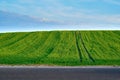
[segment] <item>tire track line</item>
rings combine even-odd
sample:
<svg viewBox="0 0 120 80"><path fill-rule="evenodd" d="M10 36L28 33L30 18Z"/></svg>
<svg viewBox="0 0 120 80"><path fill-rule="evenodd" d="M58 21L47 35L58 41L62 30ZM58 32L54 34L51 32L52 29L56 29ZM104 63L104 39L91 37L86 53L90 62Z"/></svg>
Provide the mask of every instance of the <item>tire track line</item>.
<svg viewBox="0 0 120 80"><path fill-rule="evenodd" d="M82 34L79 32L80 36L79 36L82 44L89 58L92 62L96 62L95 61L91 55L90 54L87 48L86 47L84 42L82 38Z"/></svg>
<svg viewBox="0 0 120 80"><path fill-rule="evenodd" d="M14 41L2 46L0 46L0 48L4 48L12 45L18 42L19 41L24 39L25 37L30 35L30 33L27 34L21 37Z"/></svg>
<svg viewBox="0 0 120 80"><path fill-rule="evenodd" d="M17 54L22 54L20 53L29 54L27 53L31 54L29 53L34 53L39 49L41 44L39 38L40 37L35 35L37 34L34 34L34 39L37 39L33 41L32 44L19 51ZM46 40L48 37L44 40L43 44L44 44ZM42 37L41 36L41 38L42 38ZM35 49L32 49L33 48ZM32 50L29 50L30 49Z"/></svg>
<svg viewBox="0 0 120 80"><path fill-rule="evenodd" d="M80 50L78 39L77 32L75 32L76 45L79 55L79 59L81 63L82 61L82 57L81 48Z"/></svg>
<svg viewBox="0 0 120 80"><path fill-rule="evenodd" d="M0 42L3 42L11 39L15 37L17 35L14 33L10 33L12 34L5 34L7 35L1 34L0 37Z"/></svg>
<svg viewBox="0 0 120 80"><path fill-rule="evenodd" d="M59 42L59 38L56 38L58 39L54 42L54 38L55 38L59 36L60 36L60 32L59 34L55 35L54 36L53 40L52 38L50 42L55 43L53 44L52 48L49 44L47 48L45 49L47 49L47 53L45 50L46 55L45 53L43 56L41 56L39 60L45 59L47 57L53 52L56 46Z"/></svg>

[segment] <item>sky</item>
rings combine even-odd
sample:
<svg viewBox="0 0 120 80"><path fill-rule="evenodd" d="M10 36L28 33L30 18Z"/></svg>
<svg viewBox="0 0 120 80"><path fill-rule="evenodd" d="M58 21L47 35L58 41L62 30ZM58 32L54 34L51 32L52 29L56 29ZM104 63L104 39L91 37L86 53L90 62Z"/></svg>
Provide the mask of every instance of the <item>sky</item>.
<svg viewBox="0 0 120 80"><path fill-rule="evenodd" d="M40 21L45 22L53 22L58 24L59 25L63 25L70 26L68 25L75 26L79 26L78 29L82 27L87 26L87 29L91 28L93 26L97 29L98 27L98 30L101 25L102 27L100 28L104 28L108 29L111 25L112 27L110 28L120 29L120 0L0 0L0 11L9 12L14 14L25 15ZM5 22L4 17L0 19L0 21ZM68 28L70 27L66 27L66 29ZM49 27L49 24L48 25Z"/></svg>

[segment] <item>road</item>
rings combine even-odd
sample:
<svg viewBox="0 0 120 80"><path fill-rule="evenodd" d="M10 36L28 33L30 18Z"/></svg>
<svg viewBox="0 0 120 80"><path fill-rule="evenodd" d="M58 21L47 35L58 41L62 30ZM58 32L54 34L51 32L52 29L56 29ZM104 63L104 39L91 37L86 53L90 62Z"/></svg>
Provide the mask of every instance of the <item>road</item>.
<svg viewBox="0 0 120 80"><path fill-rule="evenodd" d="M73 67L68 68L58 67L59 68L55 67L57 68L46 67L48 68L44 67L46 68L42 67L0 67L0 80L120 80L120 68L88 68L90 67L86 68L80 68L82 67L71 68Z"/></svg>

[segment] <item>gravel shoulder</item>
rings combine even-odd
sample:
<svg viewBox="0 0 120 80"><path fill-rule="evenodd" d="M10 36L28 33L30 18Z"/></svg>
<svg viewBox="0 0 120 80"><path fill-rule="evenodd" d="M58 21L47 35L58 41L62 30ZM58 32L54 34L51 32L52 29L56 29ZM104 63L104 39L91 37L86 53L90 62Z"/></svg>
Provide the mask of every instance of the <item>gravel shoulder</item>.
<svg viewBox="0 0 120 80"><path fill-rule="evenodd" d="M33 66L29 65L31 66L21 65L0 65L0 68L120 68L120 66L48 66L42 65L38 66L34 65L36 66L31 65Z"/></svg>

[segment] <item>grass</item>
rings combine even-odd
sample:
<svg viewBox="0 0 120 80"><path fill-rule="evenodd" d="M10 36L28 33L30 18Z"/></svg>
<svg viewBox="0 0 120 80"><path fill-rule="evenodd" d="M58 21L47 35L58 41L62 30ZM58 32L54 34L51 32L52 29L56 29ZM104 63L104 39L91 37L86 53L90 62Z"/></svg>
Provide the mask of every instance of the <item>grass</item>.
<svg viewBox="0 0 120 80"><path fill-rule="evenodd" d="M39 65L43 64L50 65L64 65L68 66L83 65L120 65L120 31L45 31L41 32L27 32L7 33L0 33L0 64L15 65L29 65L33 64L34 65L39 64Z"/></svg>

